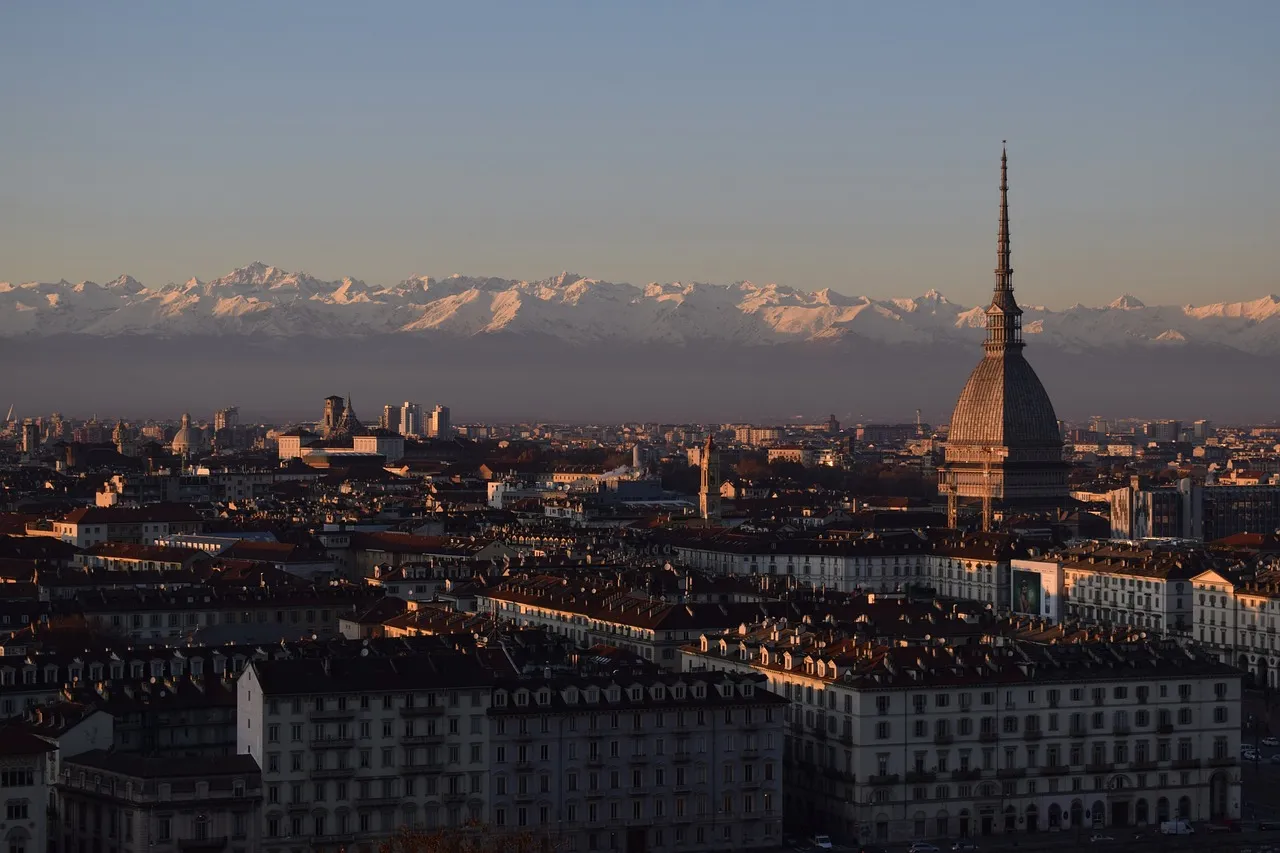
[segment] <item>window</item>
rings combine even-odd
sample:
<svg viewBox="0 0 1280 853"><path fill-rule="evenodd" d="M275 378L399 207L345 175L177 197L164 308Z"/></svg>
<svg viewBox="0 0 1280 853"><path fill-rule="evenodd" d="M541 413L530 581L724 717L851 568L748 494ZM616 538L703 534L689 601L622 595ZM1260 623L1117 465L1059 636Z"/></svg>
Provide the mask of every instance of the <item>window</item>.
<svg viewBox="0 0 1280 853"><path fill-rule="evenodd" d="M26 820L29 816L29 807L27 801L23 800L21 801L12 801L6 804L6 820L11 821Z"/></svg>

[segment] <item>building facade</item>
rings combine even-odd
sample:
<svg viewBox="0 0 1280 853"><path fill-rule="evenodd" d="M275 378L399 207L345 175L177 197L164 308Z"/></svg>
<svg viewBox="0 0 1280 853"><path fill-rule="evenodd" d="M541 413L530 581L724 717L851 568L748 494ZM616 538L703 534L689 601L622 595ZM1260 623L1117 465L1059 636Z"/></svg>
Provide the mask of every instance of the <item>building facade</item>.
<svg viewBox="0 0 1280 853"><path fill-rule="evenodd" d="M987 836L1151 825L1177 817L1193 820L1239 818L1240 681L1240 672L1175 644L1129 643L1043 645L1017 641L959 646L858 644L799 652L765 643L751 649L707 637L683 653L685 670L765 673L770 690L790 699L785 760L788 821L794 831L827 832L850 843L883 843L930 837Z"/></svg>

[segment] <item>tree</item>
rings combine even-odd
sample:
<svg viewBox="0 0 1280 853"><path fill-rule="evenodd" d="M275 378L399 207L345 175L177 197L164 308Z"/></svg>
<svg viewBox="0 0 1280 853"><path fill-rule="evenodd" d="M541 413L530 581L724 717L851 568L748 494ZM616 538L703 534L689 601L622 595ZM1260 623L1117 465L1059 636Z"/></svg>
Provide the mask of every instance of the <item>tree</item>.
<svg viewBox="0 0 1280 853"><path fill-rule="evenodd" d="M379 844L379 853L552 853L561 847L549 833L536 833L526 830L514 831L482 824L474 824L461 827L434 829L420 829L403 826L391 838Z"/></svg>

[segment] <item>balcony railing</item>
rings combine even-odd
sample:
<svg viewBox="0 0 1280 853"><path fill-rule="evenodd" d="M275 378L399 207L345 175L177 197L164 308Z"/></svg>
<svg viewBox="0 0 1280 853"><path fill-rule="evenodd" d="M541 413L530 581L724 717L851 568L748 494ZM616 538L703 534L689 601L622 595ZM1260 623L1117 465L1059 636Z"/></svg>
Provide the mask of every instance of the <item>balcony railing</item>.
<svg viewBox="0 0 1280 853"><path fill-rule="evenodd" d="M884 774L882 775L873 775L868 778L868 784L875 785L887 785L896 784L899 779L898 774Z"/></svg>
<svg viewBox="0 0 1280 853"><path fill-rule="evenodd" d="M1026 776L1027 772L1025 768L1005 768L997 771L997 778L1004 779L1011 779L1022 778Z"/></svg>
<svg viewBox="0 0 1280 853"><path fill-rule="evenodd" d="M1093 762L1086 765L1085 769L1085 773L1096 774L1106 773L1114 771L1115 767L1114 763L1104 762Z"/></svg>
<svg viewBox="0 0 1280 853"><path fill-rule="evenodd" d="M1173 725L1170 723L1162 723L1157 726L1156 730L1158 734L1168 735L1173 733L1174 729Z"/></svg>
<svg viewBox="0 0 1280 853"><path fill-rule="evenodd" d="M204 851L215 851L224 849L228 843L228 837L224 836L218 837L194 838L179 839L177 845L179 850Z"/></svg>
<svg viewBox="0 0 1280 853"><path fill-rule="evenodd" d="M1172 762L1172 768L1176 770L1191 769L1196 769L1200 767L1200 759L1185 759L1183 760L1176 760Z"/></svg>
<svg viewBox="0 0 1280 853"><path fill-rule="evenodd" d="M1211 767L1227 767L1234 766L1238 763L1235 758L1228 756L1218 757L1207 759L1207 765Z"/></svg>
<svg viewBox="0 0 1280 853"><path fill-rule="evenodd" d="M355 717L356 712L350 709L346 710L333 709L321 711L311 711L308 718L313 721L322 721L349 720Z"/></svg>
<svg viewBox="0 0 1280 853"><path fill-rule="evenodd" d="M1047 765L1039 769L1039 774L1043 776L1059 776L1067 774L1069 770L1068 766L1064 765Z"/></svg>
<svg viewBox="0 0 1280 853"><path fill-rule="evenodd" d="M956 770L951 772L951 779L954 781L972 781L981 778L981 770L977 768L971 768L966 770Z"/></svg>
<svg viewBox="0 0 1280 853"><path fill-rule="evenodd" d="M1031 741L1040 740L1043 736L1043 732L1038 729L1025 729L1022 736L1024 740Z"/></svg>
<svg viewBox="0 0 1280 853"><path fill-rule="evenodd" d="M310 744L312 749L322 750L323 749L342 749L349 748L354 746L354 738L350 737L331 737L327 738L316 738L311 740Z"/></svg>
<svg viewBox="0 0 1280 853"><path fill-rule="evenodd" d="M409 735L402 737L401 741L403 745L426 745L440 743L444 742L446 735L439 733L432 734L424 733L422 734Z"/></svg>
<svg viewBox="0 0 1280 853"><path fill-rule="evenodd" d="M906 782L911 784L920 783L927 783L934 782L937 777L936 773L924 771L911 771L906 774Z"/></svg>
<svg viewBox="0 0 1280 853"><path fill-rule="evenodd" d="M445 711L444 706L423 706L403 707L398 710L401 717L419 717L439 715L443 715Z"/></svg>
<svg viewBox="0 0 1280 853"><path fill-rule="evenodd" d="M316 769L311 771L310 775L312 779L332 779L345 778L355 775L355 767Z"/></svg>
<svg viewBox="0 0 1280 853"><path fill-rule="evenodd" d="M994 731L981 731L978 737L979 741L986 743L998 741L998 733Z"/></svg>
<svg viewBox="0 0 1280 853"><path fill-rule="evenodd" d="M934 743L940 745L945 745L953 743L953 736L949 733L936 733L934 737Z"/></svg>
<svg viewBox="0 0 1280 853"><path fill-rule="evenodd" d="M1145 760L1141 761L1135 761L1130 764L1130 769L1136 771L1146 771L1155 770L1157 766L1157 762L1149 760Z"/></svg>
<svg viewBox="0 0 1280 853"><path fill-rule="evenodd" d="M1129 735L1131 732L1131 727L1127 724L1115 724L1112 729L1113 734L1118 736Z"/></svg>

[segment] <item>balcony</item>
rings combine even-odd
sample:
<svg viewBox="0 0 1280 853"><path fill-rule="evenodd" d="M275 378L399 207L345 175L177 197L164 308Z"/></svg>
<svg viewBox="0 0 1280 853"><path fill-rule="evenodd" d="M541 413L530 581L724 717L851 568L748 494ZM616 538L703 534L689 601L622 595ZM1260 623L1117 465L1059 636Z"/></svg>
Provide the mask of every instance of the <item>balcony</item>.
<svg viewBox="0 0 1280 853"><path fill-rule="evenodd" d="M1115 771L1115 764L1107 762L1094 762L1086 765L1085 772L1091 774L1103 774Z"/></svg>
<svg viewBox="0 0 1280 853"><path fill-rule="evenodd" d="M898 774L885 774L883 775L873 775L868 778L868 784L875 786L888 785L896 784L899 780Z"/></svg>
<svg viewBox="0 0 1280 853"><path fill-rule="evenodd" d="M402 707L399 711L400 716L405 717L413 717L438 716L443 715L445 711L444 706L415 706L411 707Z"/></svg>
<svg viewBox="0 0 1280 853"><path fill-rule="evenodd" d="M1142 761L1135 761L1130 764L1130 769L1134 771L1148 771L1155 770L1157 766L1157 762L1153 761L1146 760Z"/></svg>
<svg viewBox="0 0 1280 853"><path fill-rule="evenodd" d="M1186 759L1173 761L1171 765L1174 770L1198 769L1201 763L1199 759Z"/></svg>
<svg viewBox="0 0 1280 853"><path fill-rule="evenodd" d="M336 749L346 749L354 746L354 738L350 737L335 737L331 738L320 738L311 740L310 745L313 750Z"/></svg>
<svg viewBox="0 0 1280 853"><path fill-rule="evenodd" d="M910 784L921 783L930 783L936 780L938 774L924 771L910 771L905 775L906 782Z"/></svg>
<svg viewBox="0 0 1280 853"><path fill-rule="evenodd" d="M947 745L953 743L953 736L948 733L937 733L934 737L934 743L940 745Z"/></svg>
<svg viewBox="0 0 1280 853"><path fill-rule="evenodd" d="M1039 769L1039 775L1044 776L1059 776L1066 775L1069 771L1068 765L1047 765Z"/></svg>
<svg viewBox="0 0 1280 853"><path fill-rule="evenodd" d="M1023 739L1027 741L1039 741L1043 736L1043 732L1038 729L1025 729L1022 735Z"/></svg>
<svg viewBox="0 0 1280 853"><path fill-rule="evenodd" d="M1122 736L1128 735L1132 732L1130 726L1126 724L1117 724L1113 726L1112 731L1113 735Z"/></svg>
<svg viewBox="0 0 1280 853"><path fill-rule="evenodd" d="M348 778L355 775L355 767L340 768L315 769L310 772L310 777L315 780Z"/></svg>
<svg viewBox="0 0 1280 853"><path fill-rule="evenodd" d="M228 843L228 837L218 837L179 839L177 845L179 850L200 851L217 851L225 849Z"/></svg>
<svg viewBox="0 0 1280 853"><path fill-rule="evenodd" d="M988 743L996 742L998 739L998 733L993 731L981 731L978 737L979 742Z"/></svg>
<svg viewBox="0 0 1280 853"><path fill-rule="evenodd" d="M402 798L395 796L368 796L357 798L357 805L362 807L391 805L400 803Z"/></svg>
<svg viewBox="0 0 1280 853"><path fill-rule="evenodd" d="M1163 723L1158 725L1156 729L1157 733L1163 735L1171 735L1175 729L1171 723Z"/></svg>
<svg viewBox="0 0 1280 853"><path fill-rule="evenodd" d="M403 745L409 746L418 745L428 745L442 743L445 739L445 735L436 733L438 734L417 734L402 737L401 741Z"/></svg>
<svg viewBox="0 0 1280 853"><path fill-rule="evenodd" d="M321 845L338 845L349 846L355 843L355 833L346 833L344 834L336 834L313 836L311 840L314 844Z"/></svg>
<svg viewBox="0 0 1280 853"><path fill-rule="evenodd" d="M1025 768L1005 768L997 771L997 778L1002 779L1014 779L1026 777L1027 773Z"/></svg>
<svg viewBox="0 0 1280 853"><path fill-rule="evenodd" d="M1234 757L1226 756L1222 757L1211 758L1206 761L1208 767L1229 767L1234 766L1238 763Z"/></svg>
<svg viewBox="0 0 1280 853"><path fill-rule="evenodd" d="M678 764L682 764L690 762L692 759L692 753L688 751L677 751L672 759L673 763Z"/></svg>
<svg viewBox="0 0 1280 853"><path fill-rule="evenodd" d="M1069 727L1068 736L1072 738L1083 738L1087 736L1087 732L1083 726L1073 726Z"/></svg>
<svg viewBox="0 0 1280 853"><path fill-rule="evenodd" d="M971 768L966 770L956 770L951 772L950 777L952 781L972 781L981 778L981 770L977 768Z"/></svg>
<svg viewBox="0 0 1280 853"><path fill-rule="evenodd" d="M745 760L754 760L760 758L760 752L758 748L746 748L741 751L741 758ZM635 761L639 760L640 761L647 760L647 756L633 756L632 760Z"/></svg>
<svg viewBox="0 0 1280 853"><path fill-rule="evenodd" d="M341 721L354 719L356 712L353 710L346 710L332 709L334 710L316 711L310 712L308 716L309 720L314 721Z"/></svg>
<svg viewBox="0 0 1280 853"><path fill-rule="evenodd" d="M840 743L847 747L851 747L855 746L855 742L853 736L850 734L842 734L839 738Z"/></svg>

